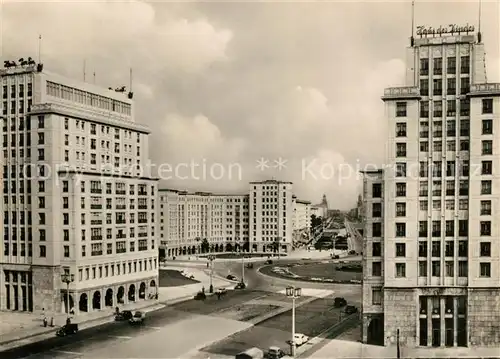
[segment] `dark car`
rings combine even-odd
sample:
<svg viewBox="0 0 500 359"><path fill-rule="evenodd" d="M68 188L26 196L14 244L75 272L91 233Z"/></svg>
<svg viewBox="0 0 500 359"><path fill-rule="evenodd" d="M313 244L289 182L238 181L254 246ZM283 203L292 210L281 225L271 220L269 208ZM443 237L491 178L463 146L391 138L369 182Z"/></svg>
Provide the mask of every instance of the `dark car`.
<svg viewBox="0 0 500 359"><path fill-rule="evenodd" d="M234 275L228 275L226 278L226 279L234 281L234 280L238 280L237 279Z"/></svg>
<svg viewBox="0 0 500 359"><path fill-rule="evenodd" d="M253 263L248 263L246 266L246 268L251 269L253 269L254 265Z"/></svg>
<svg viewBox="0 0 500 359"><path fill-rule="evenodd" d="M334 300L334 306L335 308L339 308L343 307L347 305L347 301L342 297L336 297Z"/></svg>
<svg viewBox="0 0 500 359"><path fill-rule="evenodd" d="M69 335L76 334L78 331L78 324L77 324L70 323L63 326L57 330L56 335L62 337Z"/></svg>
<svg viewBox="0 0 500 359"><path fill-rule="evenodd" d="M266 264L273 264L273 260L269 259L266 261Z"/></svg>
<svg viewBox="0 0 500 359"><path fill-rule="evenodd" d="M115 321L126 321L133 317L133 313L130 311L127 310L120 312L115 315Z"/></svg>
<svg viewBox="0 0 500 359"><path fill-rule="evenodd" d="M201 292L199 292L194 296L194 300L204 300L206 299L206 295L205 293L200 291Z"/></svg>
<svg viewBox="0 0 500 359"><path fill-rule="evenodd" d="M235 289L245 289L246 287L245 283L243 282L239 282L235 287Z"/></svg>
<svg viewBox="0 0 500 359"><path fill-rule="evenodd" d="M353 314L358 312L358 310L355 306L349 305L347 305L344 310L346 314Z"/></svg>

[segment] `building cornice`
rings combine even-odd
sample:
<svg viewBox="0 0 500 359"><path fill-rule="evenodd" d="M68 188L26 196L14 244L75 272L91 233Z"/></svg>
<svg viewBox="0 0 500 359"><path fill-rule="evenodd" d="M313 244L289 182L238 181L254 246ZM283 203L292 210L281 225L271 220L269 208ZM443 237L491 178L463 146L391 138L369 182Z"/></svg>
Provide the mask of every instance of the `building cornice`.
<svg viewBox="0 0 500 359"><path fill-rule="evenodd" d="M381 97L382 101L401 100L420 100L421 96L418 87L408 86L403 87L392 87L384 89L384 95Z"/></svg>
<svg viewBox="0 0 500 359"><path fill-rule="evenodd" d="M474 84L470 86L470 92L466 95L469 97L499 97L500 95L500 83L485 83L483 84Z"/></svg>
<svg viewBox="0 0 500 359"><path fill-rule="evenodd" d="M114 178L135 179L139 180L158 181L159 181L159 178L148 177L144 176L136 176L119 174L111 173L96 172L88 171L81 171L69 169L62 169L64 170L59 170L58 173L67 174L72 174L90 176L98 176Z"/></svg>
<svg viewBox="0 0 500 359"><path fill-rule="evenodd" d="M127 130L130 130L145 134L150 134L151 132L148 127L140 124L124 120L123 118L113 114L109 111L104 111L100 112L59 103L44 103L42 104L36 104L32 105L30 111L26 115L52 114L56 114L87 121L93 123L100 124L104 124Z"/></svg>

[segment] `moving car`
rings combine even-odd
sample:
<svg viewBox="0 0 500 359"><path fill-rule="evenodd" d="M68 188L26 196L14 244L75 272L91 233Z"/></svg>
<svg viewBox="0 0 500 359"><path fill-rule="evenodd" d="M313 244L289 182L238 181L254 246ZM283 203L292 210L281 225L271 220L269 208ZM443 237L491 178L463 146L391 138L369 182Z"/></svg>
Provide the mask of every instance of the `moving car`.
<svg viewBox="0 0 500 359"><path fill-rule="evenodd" d="M252 347L254 348L247 349L246 351L239 353L235 356L235 359L263 359L264 357L264 352L260 349L256 347Z"/></svg>
<svg viewBox="0 0 500 359"><path fill-rule="evenodd" d="M245 283L243 282L239 282L235 287L235 289L245 289L246 287Z"/></svg>
<svg viewBox="0 0 500 359"><path fill-rule="evenodd" d="M273 264L273 260L269 259L266 261L266 264Z"/></svg>
<svg viewBox="0 0 500 359"><path fill-rule="evenodd" d="M204 292L200 291L194 296L194 300L205 300L206 298L206 294Z"/></svg>
<svg viewBox="0 0 500 359"><path fill-rule="evenodd" d="M228 275L226 278L226 279L234 281L238 279L233 275Z"/></svg>
<svg viewBox="0 0 500 359"><path fill-rule="evenodd" d="M63 326L57 330L56 335L62 337L69 335L76 334L78 331L78 324L77 324L70 323Z"/></svg>
<svg viewBox="0 0 500 359"><path fill-rule="evenodd" d="M342 297L336 297L334 300L334 306L335 308L339 308L343 307L347 305L347 301Z"/></svg>
<svg viewBox="0 0 500 359"><path fill-rule="evenodd" d="M358 311L357 307L351 305L347 305L344 310L346 314L353 314L357 312L358 312Z"/></svg>
<svg viewBox="0 0 500 359"><path fill-rule="evenodd" d="M133 317L133 313L131 311L127 310L120 312L115 315L115 321L126 321Z"/></svg>
<svg viewBox="0 0 500 359"><path fill-rule="evenodd" d="M254 265L253 263L247 263L246 266L246 268L251 269L253 269Z"/></svg>
<svg viewBox="0 0 500 359"><path fill-rule="evenodd" d="M282 359L291 358L291 357L286 355L281 348L280 348L276 346L271 346L266 354L266 358L269 359Z"/></svg>
<svg viewBox="0 0 500 359"><path fill-rule="evenodd" d="M221 288L223 287L217 289L217 294L222 295L226 294L227 292L226 288Z"/></svg>
<svg viewBox="0 0 500 359"><path fill-rule="evenodd" d="M294 336L294 342L297 347L302 345L308 342L309 341L309 337L301 333L296 333ZM291 340L290 340L286 342L289 344L291 344Z"/></svg>
<svg viewBox="0 0 500 359"><path fill-rule="evenodd" d="M141 324L144 322L145 318L145 313L140 311L136 311L133 316L133 317L129 319L129 323L132 324Z"/></svg>

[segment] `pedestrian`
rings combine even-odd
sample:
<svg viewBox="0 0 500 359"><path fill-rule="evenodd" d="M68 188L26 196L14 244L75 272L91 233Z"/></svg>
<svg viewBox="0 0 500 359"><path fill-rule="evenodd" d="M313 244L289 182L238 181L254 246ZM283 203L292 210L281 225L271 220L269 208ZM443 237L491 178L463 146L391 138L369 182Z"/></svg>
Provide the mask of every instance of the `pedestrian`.
<svg viewBox="0 0 500 359"><path fill-rule="evenodd" d="M66 325L70 325L71 324L71 320L68 316L66 320Z"/></svg>
<svg viewBox="0 0 500 359"><path fill-rule="evenodd" d="M47 327L48 324L47 319L45 316L43 319L43 326L46 327Z"/></svg>

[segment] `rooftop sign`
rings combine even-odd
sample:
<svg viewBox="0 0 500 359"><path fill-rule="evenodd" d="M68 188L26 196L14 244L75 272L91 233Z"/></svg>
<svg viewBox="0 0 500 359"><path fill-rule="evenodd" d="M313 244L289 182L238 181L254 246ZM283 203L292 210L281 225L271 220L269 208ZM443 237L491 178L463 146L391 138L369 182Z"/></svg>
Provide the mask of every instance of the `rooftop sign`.
<svg viewBox="0 0 500 359"><path fill-rule="evenodd" d="M435 36L449 35L456 34L474 32L475 30L474 26L467 24L462 26L455 24L450 24L446 26L432 27L427 27L423 25L417 27L417 34L421 37L430 35Z"/></svg>

